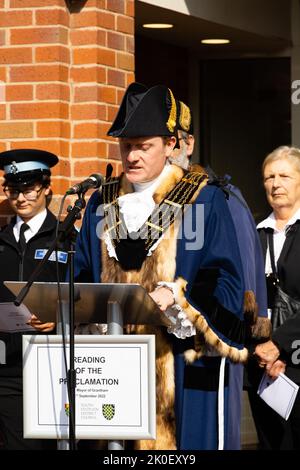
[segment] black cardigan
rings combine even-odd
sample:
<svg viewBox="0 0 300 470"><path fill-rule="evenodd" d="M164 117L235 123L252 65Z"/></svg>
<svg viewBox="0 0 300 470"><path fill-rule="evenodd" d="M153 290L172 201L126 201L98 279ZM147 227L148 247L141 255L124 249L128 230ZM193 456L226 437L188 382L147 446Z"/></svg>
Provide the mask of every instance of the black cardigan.
<svg viewBox="0 0 300 470"><path fill-rule="evenodd" d="M300 301L300 221L297 221L288 231L286 237L277 265L277 273L282 290L295 299ZM274 331L272 335L272 339L279 347L281 351L283 359L287 360L287 367L286 374L295 382L300 383L300 311L289 319L281 326ZM258 230L263 248L264 258L266 257L267 245L267 237L268 229L263 228Z"/></svg>

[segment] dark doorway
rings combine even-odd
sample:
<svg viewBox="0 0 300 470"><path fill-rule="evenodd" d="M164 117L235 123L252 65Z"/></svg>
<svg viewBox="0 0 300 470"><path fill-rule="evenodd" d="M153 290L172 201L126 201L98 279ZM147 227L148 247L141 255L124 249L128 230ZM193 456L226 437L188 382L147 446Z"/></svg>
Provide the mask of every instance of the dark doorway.
<svg viewBox="0 0 300 470"><path fill-rule="evenodd" d="M135 76L136 80L150 87L159 84L163 84L171 88L175 96L188 103L188 51L184 48L177 47L161 41L153 40L136 34L135 53Z"/></svg>
<svg viewBox="0 0 300 470"><path fill-rule="evenodd" d="M222 60L205 61L200 63L200 82L201 86L200 113L200 162L211 166L217 174L222 175L228 172L232 177L232 182L241 189L256 219L260 220L271 211L266 202L261 177L261 164L266 155L280 145L290 145L291 139L290 110L290 60L286 58L270 59Z"/></svg>

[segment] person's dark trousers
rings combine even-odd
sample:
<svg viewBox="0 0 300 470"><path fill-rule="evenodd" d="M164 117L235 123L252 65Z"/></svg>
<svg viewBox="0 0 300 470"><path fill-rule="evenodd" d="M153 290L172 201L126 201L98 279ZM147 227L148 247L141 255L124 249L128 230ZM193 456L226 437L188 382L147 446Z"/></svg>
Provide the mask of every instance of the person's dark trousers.
<svg viewBox="0 0 300 470"><path fill-rule="evenodd" d="M257 394L257 388L253 388L248 389L249 400L259 440L259 448L263 450L300 450L300 396L298 392L291 414L288 421L285 420L267 405L265 403Z"/></svg>
<svg viewBox="0 0 300 470"><path fill-rule="evenodd" d="M37 439L23 439L23 406L22 383L22 378L8 378L0 377L0 422L1 450L56 450L56 441ZM31 406L35 406L34 402Z"/></svg>
<svg viewBox="0 0 300 470"><path fill-rule="evenodd" d="M252 388L248 390L249 401L258 437L259 447L262 450L280 450L284 438L286 425L285 421L260 398L257 394L257 389Z"/></svg>
<svg viewBox="0 0 300 470"><path fill-rule="evenodd" d="M300 392L298 389L298 393L296 398L295 403L293 408L289 419L290 423L292 437L293 443L293 449L298 450L300 450Z"/></svg>

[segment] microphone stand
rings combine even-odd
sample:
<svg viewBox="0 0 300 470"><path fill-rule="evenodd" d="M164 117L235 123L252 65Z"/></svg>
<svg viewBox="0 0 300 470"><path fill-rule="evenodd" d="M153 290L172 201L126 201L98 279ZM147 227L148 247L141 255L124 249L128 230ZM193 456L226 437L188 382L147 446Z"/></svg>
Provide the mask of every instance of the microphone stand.
<svg viewBox="0 0 300 470"><path fill-rule="evenodd" d="M69 321L70 325L69 340L70 345L69 356L69 369L67 372L67 379L70 405L69 412L69 440L70 450L75 450L76 446L75 425L75 399L76 377L76 373L74 365L74 320L75 306L74 283L74 244L72 240L68 258L70 276L69 285ZM58 235L53 241L44 257L34 271L33 271L26 284L21 290L14 302L17 307L22 303L29 291L33 283L38 277L52 253L56 248L59 242L66 238L71 232L74 226L75 221L79 219L81 216L80 212L86 205L84 198L85 191L78 195L78 198L73 207L68 210L68 214L63 222L59 226Z"/></svg>

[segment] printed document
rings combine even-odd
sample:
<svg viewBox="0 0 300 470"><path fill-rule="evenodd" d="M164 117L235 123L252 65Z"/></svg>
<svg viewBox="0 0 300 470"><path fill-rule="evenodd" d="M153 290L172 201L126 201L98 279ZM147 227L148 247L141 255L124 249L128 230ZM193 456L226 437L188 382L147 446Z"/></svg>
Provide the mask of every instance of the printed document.
<svg viewBox="0 0 300 470"><path fill-rule="evenodd" d="M19 306L15 306L13 302L6 302L4 303L0 303L0 332L6 332L11 333L23 331L34 331L35 329L31 326L26 323L31 319L31 314L27 307L23 303Z"/></svg>
<svg viewBox="0 0 300 470"><path fill-rule="evenodd" d="M299 388L299 386L290 379L284 374L280 373L278 377L274 380L265 372L260 383L257 393L270 407L286 420L288 419L294 404L295 399Z"/></svg>

